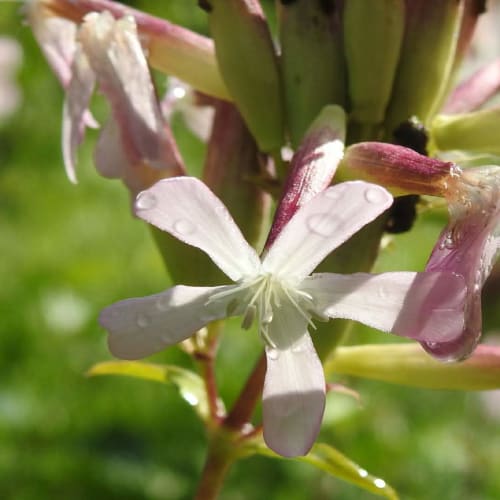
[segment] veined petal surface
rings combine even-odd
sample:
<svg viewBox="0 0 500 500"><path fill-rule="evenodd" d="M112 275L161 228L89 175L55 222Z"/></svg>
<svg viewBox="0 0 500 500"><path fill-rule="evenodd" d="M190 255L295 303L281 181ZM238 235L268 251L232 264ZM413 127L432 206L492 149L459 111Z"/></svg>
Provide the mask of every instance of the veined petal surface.
<svg viewBox="0 0 500 500"><path fill-rule="evenodd" d="M260 268L260 259L252 247L248 244L225 206L202 181L192 177L177 177L160 181L150 188L140 193L136 199L135 210L137 215L144 220L171 234L180 240L204 251L223 272L235 282L244 277L256 275Z"/></svg>
<svg viewBox="0 0 500 500"><path fill-rule="evenodd" d="M283 302L280 308L274 310L273 320L268 326L268 334L274 346L266 346L267 366L263 395L263 412L264 438L268 446L279 454L289 457L304 455L310 450L319 431L325 404L325 382L323 368L307 331L307 321L291 303Z"/></svg>
<svg viewBox="0 0 500 500"><path fill-rule="evenodd" d="M445 272L428 272L424 273L402 272L393 272L376 275L364 273L358 273L350 275L341 275L325 273L317 274L305 279L301 286L302 290L314 297L314 303L317 314L335 318L352 319L381 330L422 341L436 342L453 340L460 336L464 327L464 311L466 295L465 280L460 276Z"/></svg>
<svg viewBox="0 0 500 500"><path fill-rule="evenodd" d="M314 269L329 253L351 237L355 233L387 209L392 203L392 196L382 187L361 181L351 181L333 186L321 192L297 211L277 237L263 261L264 270L279 276L300 280L310 274Z"/></svg>
<svg viewBox="0 0 500 500"><path fill-rule="evenodd" d="M227 316L227 306L232 297L228 295L227 300L221 299L209 304L206 303L214 293L230 290L233 286L208 287L192 287L179 285L168 289L161 293L145 297L128 299L113 304L102 311L99 317L99 322L109 333L108 343L111 353L115 356L122 359L139 359L150 355L188 338L198 330L210 322Z"/></svg>

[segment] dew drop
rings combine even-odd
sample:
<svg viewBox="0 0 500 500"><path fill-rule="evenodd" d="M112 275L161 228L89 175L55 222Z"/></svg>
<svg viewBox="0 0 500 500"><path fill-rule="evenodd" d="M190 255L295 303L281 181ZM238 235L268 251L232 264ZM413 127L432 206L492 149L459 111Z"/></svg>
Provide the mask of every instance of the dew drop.
<svg viewBox="0 0 500 500"><path fill-rule="evenodd" d="M329 214L322 213L318 213L311 216L307 219L307 225L310 230L315 233L319 235L324 237L328 237L333 235L337 229L338 225L336 216Z"/></svg>
<svg viewBox="0 0 500 500"><path fill-rule="evenodd" d="M168 310L171 304L171 300L170 297L166 296L161 296L157 299L156 304L156 308L160 311L164 311Z"/></svg>
<svg viewBox="0 0 500 500"><path fill-rule="evenodd" d="M330 199L333 200L339 199L342 193L341 191L343 191L338 187L330 187L332 188L328 188L325 192L325 196Z"/></svg>
<svg viewBox="0 0 500 500"><path fill-rule="evenodd" d="M180 219L175 222L173 227L176 232L182 235L188 235L194 233L196 230L196 228L193 223L192 223L188 220L184 219Z"/></svg>
<svg viewBox="0 0 500 500"><path fill-rule="evenodd" d="M272 348L267 351L267 355L268 359L273 360L277 360L279 357L279 351L276 349Z"/></svg>
<svg viewBox="0 0 500 500"><path fill-rule="evenodd" d="M139 328L145 328L149 326L150 324L150 318L146 315L142 313L139 313L136 318L136 322Z"/></svg>
<svg viewBox="0 0 500 500"><path fill-rule="evenodd" d="M136 201L136 208L140 210L150 210L154 208L157 204L157 196L152 193L145 191L138 194Z"/></svg>
<svg viewBox="0 0 500 500"><path fill-rule="evenodd" d="M300 345L294 345L296 346L292 347L292 351L294 354L298 354L305 351L305 347L304 346L299 344Z"/></svg>
<svg viewBox="0 0 500 500"><path fill-rule="evenodd" d="M444 238L440 243L439 247L441 250L448 249L450 250L454 248L455 245L452 233L450 231Z"/></svg>
<svg viewBox="0 0 500 500"><path fill-rule="evenodd" d="M368 476L368 472L364 469L360 468L358 471L359 476L363 478L366 478Z"/></svg>
<svg viewBox="0 0 500 500"><path fill-rule="evenodd" d="M370 188L369 188L364 192L364 196L367 202L374 204L378 204L382 203L387 200L384 191L380 189L372 187Z"/></svg>
<svg viewBox="0 0 500 500"><path fill-rule="evenodd" d="M386 482L382 479L378 478L374 480L374 484L377 488L382 489L386 487Z"/></svg>
<svg viewBox="0 0 500 500"><path fill-rule="evenodd" d="M199 400L197 396L196 397L193 393L186 391L184 391L182 395L185 401L192 406L195 406L199 404Z"/></svg>

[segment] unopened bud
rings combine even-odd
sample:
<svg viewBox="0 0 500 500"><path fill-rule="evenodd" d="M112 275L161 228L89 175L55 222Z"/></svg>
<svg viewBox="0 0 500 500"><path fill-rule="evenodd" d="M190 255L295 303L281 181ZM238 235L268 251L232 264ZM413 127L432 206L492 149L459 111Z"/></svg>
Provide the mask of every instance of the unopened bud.
<svg viewBox="0 0 500 500"><path fill-rule="evenodd" d="M338 0L331 0L332 9L325 8L325 2L320 0L298 0L292 3L279 5L279 29L282 52L281 63L288 130L293 147L297 147L308 127L324 106L332 103L345 107L346 101L346 85L345 64L342 43L342 28L341 24L342 2Z"/></svg>
<svg viewBox="0 0 500 500"><path fill-rule="evenodd" d="M284 123L280 76L277 57L269 29L263 12L257 0L209 0L209 19L211 31L215 42L217 60L224 80L231 95L262 151L267 152L277 152L283 144L283 133Z"/></svg>

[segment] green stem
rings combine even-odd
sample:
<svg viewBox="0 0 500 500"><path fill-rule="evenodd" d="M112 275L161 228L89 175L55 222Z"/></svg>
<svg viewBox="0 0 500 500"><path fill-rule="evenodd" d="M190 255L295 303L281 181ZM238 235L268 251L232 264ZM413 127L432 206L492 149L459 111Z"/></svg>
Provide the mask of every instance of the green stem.
<svg viewBox="0 0 500 500"><path fill-rule="evenodd" d="M228 438L229 436L218 431L213 437L210 443L207 457L198 486L195 496L195 500L211 500L217 498L224 482L225 477L230 468L234 460L234 456L229 447L231 442Z"/></svg>

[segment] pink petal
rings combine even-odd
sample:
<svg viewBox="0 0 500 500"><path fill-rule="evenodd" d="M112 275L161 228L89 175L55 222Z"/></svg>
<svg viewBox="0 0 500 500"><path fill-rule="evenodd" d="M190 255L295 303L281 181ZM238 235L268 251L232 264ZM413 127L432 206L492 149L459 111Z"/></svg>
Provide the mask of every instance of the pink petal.
<svg viewBox="0 0 500 500"><path fill-rule="evenodd" d="M75 165L76 153L77 146L82 142L84 135L85 127L88 123L90 115L88 109L89 102L94 88L95 80L95 76L84 54L78 49L73 62L72 71L72 76L68 86L63 109L62 138L62 144L63 156L66 172L70 181L76 183Z"/></svg>
<svg viewBox="0 0 500 500"><path fill-rule="evenodd" d="M305 279L301 286L302 290L313 296L316 314L333 318L343 318L355 320L377 329L422 341L452 341L461 334L464 324L464 308L466 289L463 277L444 272L425 273L396 272L376 275L361 273L346 275L341 275L325 273L317 274Z"/></svg>
<svg viewBox="0 0 500 500"><path fill-rule="evenodd" d="M281 455L291 457L307 454L314 442L319 431L325 405L325 383L322 365L315 351L309 335L305 332L295 343L284 349L266 347L267 363L267 369L263 394L263 409L264 439L269 447Z"/></svg>
<svg viewBox="0 0 500 500"><path fill-rule="evenodd" d="M226 208L204 183L194 177L179 177L162 180L138 195L135 206L136 214L144 220L171 234L183 242L196 247L207 253L217 266L234 281L256 274L260 267L259 257L246 241Z"/></svg>
<svg viewBox="0 0 500 500"><path fill-rule="evenodd" d="M167 125L163 117L153 84L145 55L140 43L134 19L129 16L116 21L107 11L100 14L94 13L88 14L85 18L79 34L79 40L97 77L100 89L110 102L114 118L118 124L123 148L131 164L145 163L159 169L180 168L181 161Z"/></svg>
<svg viewBox="0 0 500 500"><path fill-rule="evenodd" d="M450 222L440 236L426 267L429 271L449 271L463 276L468 289L465 310L465 325L460 337L451 342L429 342L421 344L428 352L439 359L446 361L454 361L462 359L470 355L476 346L481 335L482 324L481 303L481 291L484 283L489 275L500 249L500 167L488 166L463 170L456 178L449 195Z"/></svg>
<svg viewBox="0 0 500 500"><path fill-rule="evenodd" d="M27 10L28 20L31 26L33 33L49 64L64 88L70 83L72 73L71 68L76 47L76 35L77 27L74 22L59 17L48 15L45 11L46 8L41 1L32 1L27 4Z"/></svg>
<svg viewBox="0 0 500 500"><path fill-rule="evenodd" d="M329 253L344 242L365 225L372 221L392 204L392 197L383 187L360 181L352 181L339 184L329 188L319 194L297 211L275 240L264 259L263 266L265 270L283 277L301 279L308 275Z"/></svg>
<svg viewBox="0 0 500 500"><path fill-rule="evenodd" d="M127 359L137 359L145 357L186 339L208 323L226 316L226 310L230 297L225 302L222 298L207 305L208 300L215 292L227 290L231 287L198 287L176 286L161 293L146 297L129 299L118 302L104 309L99 316L99 322L109 333L108 343L111 353L118 358Z"/></svg>

